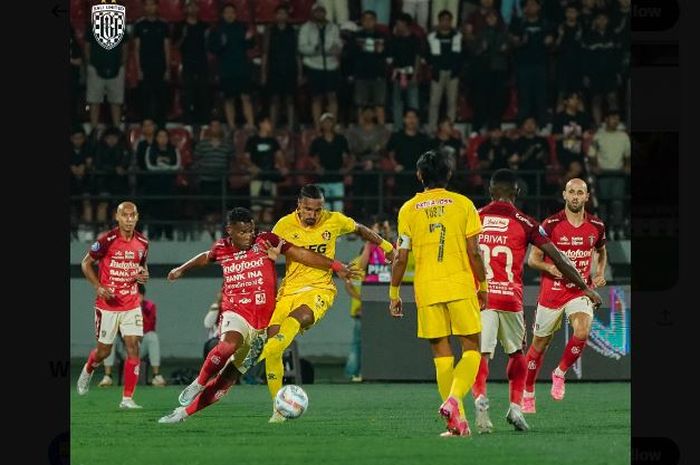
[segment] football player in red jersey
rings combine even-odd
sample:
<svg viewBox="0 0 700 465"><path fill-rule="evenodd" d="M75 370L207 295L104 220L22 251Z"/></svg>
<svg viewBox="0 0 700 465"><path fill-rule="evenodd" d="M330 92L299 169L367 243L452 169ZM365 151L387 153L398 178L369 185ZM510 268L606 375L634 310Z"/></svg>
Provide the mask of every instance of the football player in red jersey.
<svg viewBox="0 0 700 465"><path fill-rule="evenodd" d="M179 279L189 270L216 262L222 266L224 279L220 322L220 342L208 354L197 379L182 391L178 400L181 405L170 414L161 418L159 423L173 423L184 421L187 417L217 401L226 394L235 381L255 363L262 348L263 337L275 307L277 280L274 264L275 257L280 254L311 267L334 270L342 279L350 279L357 272L337 261L285 241L275 234L267 232L256 234L252 213L244 208L234 208L229 214L226 229L228 236L215 242L210 250L197 255L184 264L170 271L168 280L173 281Z"/></svg>
<svg viewBox="0 0 700 465"><path fill-rule="evenodd" d="M143 334L143 322L140 297L137 285L145 283L149 276L146 264L148 249L148 240L135 229L139 217L136 205L131 202L123 202L118 206L116 214L117 227L100 235L82 261L81 266L84 275L96 290L95 313L95 326L97 345L90 353L87 362L83 367L77 383L78 395L85 395L89 389L89 385L95 369L110 353L117 331L121 333L126 347L127 359L124 364L124 380L123 395L120 408L132 409L141 407L134 402L132 397L138 380L140 360L139 351L139 341ZM99 269L99 276L95 271L94 266L97 262Z"/></svg>
<svg viewBox="0 0 700 465"><path fill-rule="evenodd" d="M489 417L486 384L489 360L493 355L498 340L509 358L507 369L510 392L510 406L506 416L507 421L518 430L524 431L530 429L520 411L526 373L525 357L522 351L526 334L523 313L523 299L522 282L523 266L528 244L538 247L552 260L552 266L575 285L597 305L601 302L600 296L587 286L572 262L551 243L550 239L541 233L537 221L517 209L514 204L519 192L515 173L505 168L495 172L490 181L489 192L493 201L478 211L483 225L479 240L489 287L487 306L481 313L482 328L481 345L482 359L472 392L475 398L477 430L481 433L491 433L493 426Z"/></svg>
<svg viewBox="0 0 700 465"><path fill-rule="evenodd" d="M565 392L565 373L579 358L586 345L593 318L594 302L555 269L550 258L544 258L541 250L534 248L528 259L528 265L542 272L542 278L535 321L534 338L527 354L527 374L523 402L523 413L536 413L534 385L545 353L554 332L560 328L563 316L567 317L573 329L573 334L565 348L559 364L551 374L552 383L551 394L555 400L563 400ZM605 226L601 220L585 211L585 204L589 198L588 187L582 179L574 178L567 182L563 195L566 208L544 220L540 227L541 234L548 236L553 244L572 261L587 283L597 288L605 285L604 273L607 261ZM595 274L591 280L592 261L595 260Z"/></svg>

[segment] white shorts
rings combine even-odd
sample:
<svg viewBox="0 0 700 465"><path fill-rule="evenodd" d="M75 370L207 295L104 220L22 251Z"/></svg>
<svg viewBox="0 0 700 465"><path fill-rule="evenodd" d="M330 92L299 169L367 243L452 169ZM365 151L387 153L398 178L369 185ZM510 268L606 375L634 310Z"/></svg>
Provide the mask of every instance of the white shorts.
<svg viewBox="0 0 700 465"><path fill-rule="evenodd" d="M482 325L481 334L481 353L490 353L492 359L498 340L506 354L511 354L519 350L522 350L525 339L525 324L522 310L518 312L502 311L486 309L481 312L481 321Z"/></svg>
<svg viewBox="0 0 700 465"><path fill-rule="evenodd" d="M221 314L220 327L220 340L224 340L225 332L235 331L243 336L241 346L234 352L229 361L243 374L254 365L262 350L266 337L266 332L264 328L259 330L252 327L240 314L230 311L226 311Z"/></svg>
<svg viewBox="0 0 700 465"><path fill-rule="evenodd" d="M140 306L134 309L126 311L108 311L95 308L95 334L98 342L109 345L114 344L118 329L122 336L143 336L143 320L141 308Z"/></svg>
<svg viewBox="0 0 700 465"><path fill-rule="evenodd" d="M568 301L563 307L556 309L551 309L538 304L536 312L534 331L534 335L540 337L546 337L551 335L561 327L563 314L568 318L575 313L585 313L593 317L593 306L591 301L588 297L582 296Z"/></svg>

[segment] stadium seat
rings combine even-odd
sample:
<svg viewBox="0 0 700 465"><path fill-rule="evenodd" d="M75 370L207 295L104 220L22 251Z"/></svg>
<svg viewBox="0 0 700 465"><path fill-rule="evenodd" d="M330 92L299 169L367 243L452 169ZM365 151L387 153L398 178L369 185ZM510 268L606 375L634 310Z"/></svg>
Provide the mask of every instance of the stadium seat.
<svg viewBox="0 0 700 465"><path fill-rule="evenodd" d="M311 13L311 9L314 4L316 0L291 0L290 3L291 7L290 16L290 21L294 23L303 23L308 21Z"/></svg>
<svg viewBox="0 0 700 465"><path fill-rule="evenodd" d="M216 0L200 0L198 3L200 9L199 16L202 21L211 23L219 21L219 2Z"/></svg>
<svg viewBox="0 0 700 465"><path fill-rule="evenodd" d="M237 20L243 22L247 23L251 21L252 17L251 5L249 0L231 0L223 3L232 3L235 5L237 13Z"/></svg>
<svg viewBox="0 0 700 465"><path fill-rule="evenodd" d="M143 4L142 0L125 0L121 3L126 6L127 23L133 23L144 15L143 10Z"/></svg>
<svg viewBox="0 0 700 465"><path fill-rule="evenodd" d="M178 22L183 21L185 17L184 8L184 0L161 0L158 2L159 6L159 16L163 18L166 22Z"/></svg>
<svg viewBox="0 0 700 465"><path fill-rule="evenodd" d="M278 6L282 3L282 0L267 0L265 1L259 1L255 2L255 20L256 24L265 23L269 23L274 22L275 18L275 11Z"/></svg>

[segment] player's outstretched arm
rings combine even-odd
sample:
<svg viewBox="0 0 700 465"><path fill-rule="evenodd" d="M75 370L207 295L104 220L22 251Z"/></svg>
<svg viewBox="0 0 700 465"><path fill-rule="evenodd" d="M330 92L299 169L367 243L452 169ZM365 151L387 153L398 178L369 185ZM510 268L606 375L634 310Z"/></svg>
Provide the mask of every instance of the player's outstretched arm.
<svg viewBox="0 0 700 465"><path fill-rule="evenodd" d="M384 252L388 263L393 262L396 256L396 253L391 243L382 238L379 234L362 224L356 223L355 233L364 240L372 243L380 247Z"/></svg>
<svg viewBox="0 0 700 465"><path fill-rule="evenodd" d="M544 253L541 249L536 246L533 246L530 251L527 262L530 267L538 271L544 272L548 273L556 278L562 278L563 276L559 270L554 264L550 263L546 263L544 260Z"/></svg>
<svg viewBox="0 0 700 465"><path fill-rule="evenodd" d="M541 250L534 247L533 252L538 249L541 253L545 253L553 260L553 264L563 277L584 291L585 295L589 297L597 308L602 303L602 299L594 290L590 289L576 268L573 262L550 242L541 245Z"/></svg>
<svg viewBox="0 0 700 465"><path fill-rule="evenodd" d="M402 304L399 294L399 287L401 283L407 267L409 250L408 248L399 248L397 255L392 264L391 280L389 293L390 301L389 310L392 317L403 317Z"/></svg>
<svg viewBox="0 0 700 465"><path fill-rule="evenodd" d="M339 261L331 259L321 254L298 246L291 245L283 254L289 259L310 267L326 270L330 269L337 273L342 279L348 280L358 276L358 270L348 266Z"/></svg>
<svg viewBox="0 0 700 465"><path fill-rule="evenodd" d="M203 267L211 263L209 256L209 252L202 252L178 267L172 269L169 273L167 279L172 282L182 277L188 271L193 268Z"/></svg>
<svg viewBox="0 0 700 465"><path fill-rule="evenodd" d="M94 267L96 260L91 257L89 253L86 254L81 263L81 270L86 278L95 289L98 296L103 298L110 299L114 297L114 293L109 289L103 286L102 286L96 273Z"/></svg>
<svg viewBox="0 0 700 465"><path fill-rule="evenodd" d="M478 233L467 238L467 253L471 268L478 282L480 283L477 295L481 310L486 307L488 296L488 287L483 259L481 253L478 242Z"/></svg>

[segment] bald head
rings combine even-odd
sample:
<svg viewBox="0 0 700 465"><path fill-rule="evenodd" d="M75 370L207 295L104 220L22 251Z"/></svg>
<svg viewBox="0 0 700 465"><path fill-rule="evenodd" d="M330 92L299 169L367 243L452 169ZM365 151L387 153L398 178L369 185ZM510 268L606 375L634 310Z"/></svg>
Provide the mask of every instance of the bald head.
<svg viewBox="0 0 700 465"><path fill-rule="evenodd" d="M578 213L582 211L589 198L589 194L586 182L579 178L573 178L567 182L563 193L563 197L565 201L565 208L573 213Z"/></svg>
<svg viewBox="0 0 700 465"><path fill-rule="evenodd" d="M127 201L119 204L115 215L120 231L128 236L132 235L138 220L138 213L136 205L131 202Z"/></svg>
<svg viewBox="0 0 700 465"><path fill-rule="evenodd" d="M120 211L127 210L137 212L137 208L135 204L134 203L129 201L125 201L125 202L120 203L117 208L117 213L122 212Z"/></svg>

